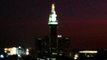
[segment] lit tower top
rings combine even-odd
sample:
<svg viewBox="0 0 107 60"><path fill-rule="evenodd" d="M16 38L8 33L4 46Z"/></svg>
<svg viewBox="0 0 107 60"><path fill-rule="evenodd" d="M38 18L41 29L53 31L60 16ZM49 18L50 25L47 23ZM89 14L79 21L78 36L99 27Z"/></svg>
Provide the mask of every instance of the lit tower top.
<svg viewBox="0 0 107 60"><path fill-rule="evenodd" d="M58 23L57 19L56 18L57 16L55 10L55 6L56 5L52 4L51 13L49 16L49 20L48 24L51 25L57 25Z"/></svg>

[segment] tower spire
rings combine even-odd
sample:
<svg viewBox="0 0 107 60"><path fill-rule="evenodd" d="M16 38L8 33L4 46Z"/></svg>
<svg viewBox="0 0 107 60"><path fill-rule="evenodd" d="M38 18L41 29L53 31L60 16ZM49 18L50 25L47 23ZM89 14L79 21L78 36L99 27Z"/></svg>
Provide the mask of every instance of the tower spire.
<svg viewBox="0 0 107 60"><path fill-rule="evenodd" d="M51 25L58 24L57 17L56 19L57 15L55 9L55 5L53 3L51 9L51 14L49 15L49 19L48 24Z"/></svg>
<svg viewBox="0 0 107 60"><path fill-rule="evenodd" d="M54 12L55 10L55 5L53 3L51 9L52 11L50 12Z"/></svg>

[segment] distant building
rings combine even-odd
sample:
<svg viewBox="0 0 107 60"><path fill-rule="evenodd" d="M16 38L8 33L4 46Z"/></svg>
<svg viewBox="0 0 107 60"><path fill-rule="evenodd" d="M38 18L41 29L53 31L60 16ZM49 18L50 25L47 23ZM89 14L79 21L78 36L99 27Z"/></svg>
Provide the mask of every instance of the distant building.
<svg viewBox="0 0 107 60"><path fill-rule="evenodd" d="M19 57L21 57L25 55L29 55L29 49L27 49L29 48L25 49L20 46L18 47L16 47L4 48L4 53L8 54L7 55L7 56L16 55Z"/></svg>
<svg viewBox="0 0 107 60"><path fill-rule="evenodd" d="M50 32L49 36L41 38L37 38L36 41L36 48L38 57L43 57L41 58L49 57L64 56L64 55L67 56L70 50L70 38L68 37L63 37L62 35L58 35L58 21L56 17L57 17L55 10L55 8L54 4L52 4L52 8L51 13L49 17L48 26L49 24L49 34Z"/></svg>
<svg viewBox="0 0 107 60"><path fill-rule="evenodd" d="M86 59L91 60L95 60L96 54L99 52L96 50L79 50L78 53L75 54L74 57L75 60L77 59L80 60L88 60Z"/></svg>

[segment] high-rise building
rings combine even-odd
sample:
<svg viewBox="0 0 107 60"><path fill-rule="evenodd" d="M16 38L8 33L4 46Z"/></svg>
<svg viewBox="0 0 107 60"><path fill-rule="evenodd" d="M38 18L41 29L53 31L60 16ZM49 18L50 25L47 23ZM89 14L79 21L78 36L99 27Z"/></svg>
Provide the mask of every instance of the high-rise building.
<svg viewBox="0 0 107 60"><path fill-rule="evenodd" d="M55 9L55 5L53 4L52 3L51 15L50 13L48 24L50 29L49 33L50 32L49 38L50 46L50 50L56 52L58 45L57 46L58 41L57 37L58 33L57 26L58 26L58 22L56 17L57 17Z"/></svg>
<svg viewBox="0 0 107 60"><path fill-rule="evenodd" d="M58 56L67 55L69 53L70 39L71 38L65 37L61 36L63 35L58 35L58 24L57 15L55 10L55 6L53 3L51 9L51 14L49 16L48 27L49 25L49 36L41 38L36 39L36 44L37 56L40 57L54 57Z"/></svg>

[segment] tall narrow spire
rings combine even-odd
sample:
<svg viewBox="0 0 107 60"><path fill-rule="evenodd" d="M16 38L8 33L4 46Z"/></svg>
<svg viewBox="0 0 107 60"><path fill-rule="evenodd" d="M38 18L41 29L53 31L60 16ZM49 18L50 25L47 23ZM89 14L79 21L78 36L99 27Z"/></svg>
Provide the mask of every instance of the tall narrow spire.
<svg viewBox="0 0 107 60"><path fill-rule="evenodd" d="M49 16L49 20L48 24L50 25L54 25L58 24L57 17L56 19L57 15L55 11L55 5L53 3L51 9L51 14Z"/></svg>
<svg viewBox="0 0 107 60"><path fill-rule="evenodd" d="M52 11L50 12L55 12L55 5L53 3L51 9Z"/></svg>

